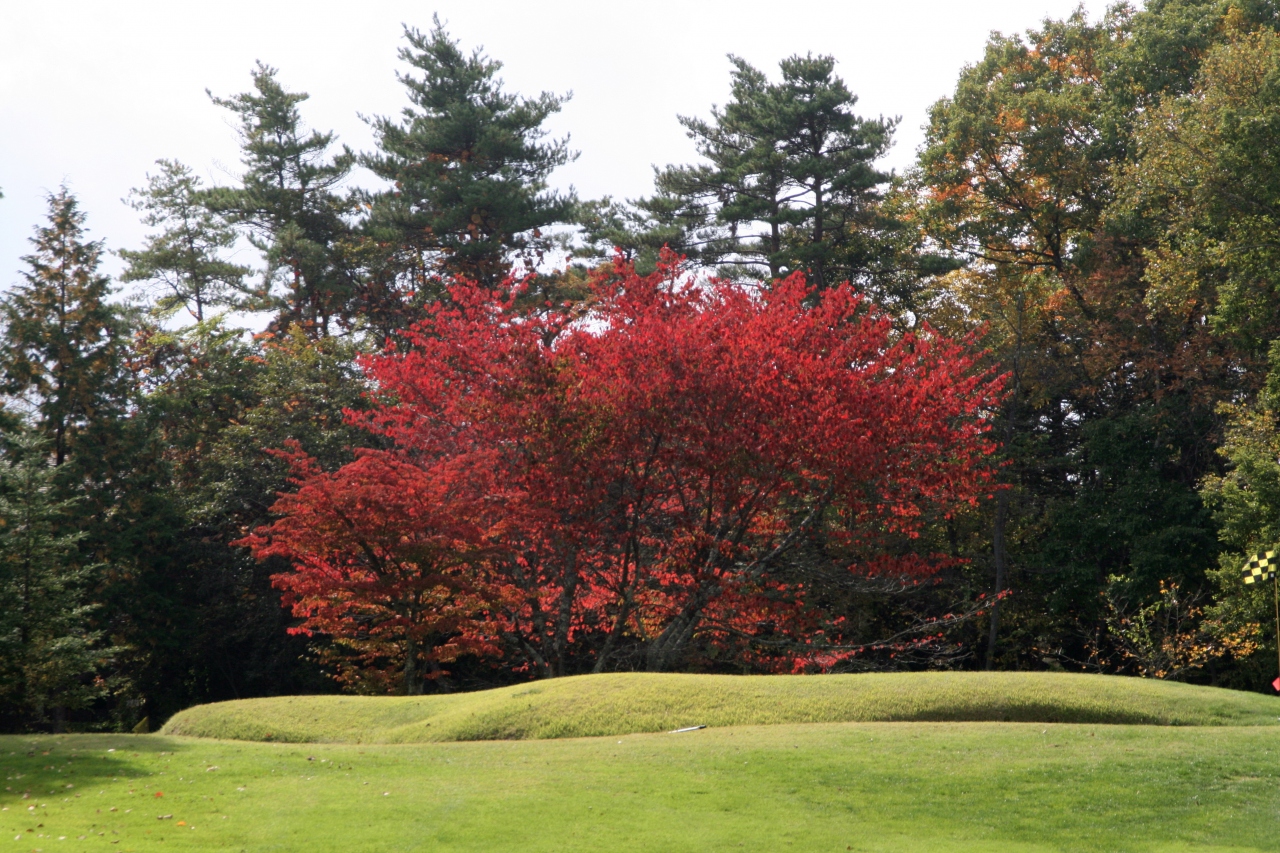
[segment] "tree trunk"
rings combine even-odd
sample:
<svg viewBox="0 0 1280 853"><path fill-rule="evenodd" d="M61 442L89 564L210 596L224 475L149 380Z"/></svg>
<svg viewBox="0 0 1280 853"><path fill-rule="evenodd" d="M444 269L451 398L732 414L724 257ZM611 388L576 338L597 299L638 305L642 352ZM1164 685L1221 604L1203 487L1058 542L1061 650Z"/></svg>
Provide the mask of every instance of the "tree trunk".
<svg viewBox="0 0 1280 853"><path fill-rule="evenodd" d="M814 263L811 271L817 287L821 290L827 288L825 258L825 251L821 248L825 238L825 206L821 179L816 179L811 188L814 195L814 212L813 245L815 249ZM815 156L820 156L820 151L814 151Z"/></svg>
<svg viewBox="0 0 1280 853"><path fill-rule="evenodd" d="M562 677L567 674L566 656L568 641L573 615L573 605L578 578L577 565L577 552L573 551L568 558L568 570L562 588L559 613L555 627L554 646L548 657L555 663L551 673L552 677Z"/></svg>
<svg viewBox="0 0 1280 853"><path fill-rule="evenodd" d="M603 672L605 665L624 629L626 622L630 617L630 608L631 600L629 595L625 595L620 605L618 617L592 669L593 675Z"/></svg>
<svg viewBox="0 0 1280 853"><path fill-rule="evenodd" d="M632 534L626 541L624 553L624 562L622 572L622 595L617 618L592 669L593 675L602 672L608 659L625 629L626 622L630 617L633 600L631 585L639 573L639 546Z"/></svg>
<svg viewBox="0 0 1280 853"><path fill-rule="evenodd" d="M770 241L769 246L770 252L768 260L771 279L779 279L781 271L778 258L781 248L781 234L779 222L780 212L778 205L775 200L771 213L770 223Z"/></svg>
<svg viewBox="0 0 1280 853"><path fill-rule="evenodd" d="M995 577L994 600L991 607L990 616L988 645L984 669L993 670L998 634L1001 602L999 597L1005 588L1006 580L1005 530L1007 515L1008 491L1002 488L997 495L996 514L993 527L993 556L995 567Z"/></svg>
<svg viewBox="0 0 1280 853"><path fill-rule="evenodd" d="M422 695L422 681L417 672L417 649L415 641L410 637L406 637L405 645L406 655L404 670L404 683L405 695Z"/></svg>
<svg viewBox="0 0 1280 853"><path fill-rule="evenodd" d="M693 636L700 622L703 609L721 591L717 588L699 590L694 597L651 643L646 654L646 670L652 672L664 671L674 664Z"/></svg>

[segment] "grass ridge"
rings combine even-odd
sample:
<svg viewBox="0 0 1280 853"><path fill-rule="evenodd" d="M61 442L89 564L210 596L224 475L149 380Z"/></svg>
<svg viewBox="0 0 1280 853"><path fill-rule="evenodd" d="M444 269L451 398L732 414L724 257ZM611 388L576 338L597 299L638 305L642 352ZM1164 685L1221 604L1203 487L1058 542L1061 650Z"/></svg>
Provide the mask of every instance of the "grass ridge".
<svg viewBox="0 0 1280 853"><path fill-rule="evenodd" d="M162 734L237 740L307 743L404 743L585 737L665 731L689 725L725 726L845 722L1022 722L1194 726L1217 725L1275 725L1280 722L1280 700L1259 694L1152 680L1088 674L933 672L806 676L748 676L630 673L579 676L469 693L414 697L298 696L230 701L193 707L174 716L162 729Z"/></svg>

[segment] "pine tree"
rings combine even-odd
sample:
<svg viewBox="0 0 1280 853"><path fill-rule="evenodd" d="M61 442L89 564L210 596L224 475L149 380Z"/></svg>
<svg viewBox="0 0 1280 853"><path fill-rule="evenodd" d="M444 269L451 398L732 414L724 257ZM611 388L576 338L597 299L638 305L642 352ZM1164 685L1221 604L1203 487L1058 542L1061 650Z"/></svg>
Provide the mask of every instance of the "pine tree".
<svg viewBox="0 0 1280 853"><path fill-rule="evenodd" d="M686 116L678 118L707 164L669 167L655 174L656 195L637 204L657 222L681 221L688 236L680 250L708 263L731 261L767 265L771 279L779 277L792 261L783 250L785 231L793 216L788 203L795 190L790 184L785 155L773 116L769 81L765 75L740 58L732 57L731 101L722 109L712 106L712 121Z"/></svg>
<svg viewBox="0 0 1280 853"><path fill-rule="evenodd" d="M822 288L854 276L867 266L874 248L867 244L865 232L870 228L879 196L876 189L885 184L890 176L871 165L888 150L895 121L861 118L852 112L857 99L834 73L835 60L830 56L793 56L781 62L782 84L769 88L764 112L772 115L771 125L782 155L783 167L795 194L790 197L791 250L796 266L807 269L815 284Z"/></svg>
<svg viewBox="0 0 1280 853"><path fill-rule="evenodd" d="M551 245L542 230L573 218L573 198L546 189L549 173L572 158L565 140L545 141L544 121L561 108L567 98L544 92L532 100L505 93L497 73L502 65L477 51L466 57L436 19L430 34L406 27L407 45L399 55L419 73L399 76L412 102L399 119L381 117L371 121L380 149L361 161L378 176L396 185L393 190L376 198L372 229L377 238L392 240L397 250L399 272L420 281L442 272L492 284L505 276L516 254L532 259Z"/></svg>
<svg viewBox="0 0 1280 853"><path fill-rule="evenodd" d="M29 417L39 434L48 439L55 466L62 466L85 440L92 441L95 433L119 414L125 395L123 364L126 325L116 308L107 301L112 291L109 277L98 271L103 250L100 242L85 240L84 217L73 195L64 187L48 198L49 210L48 224L35 230L34 253L23 258L30 268L22 273L23 281L0 301L0 392L9 397L11 406Z"/></svg>
<svg viewBox="0 0 1280 853"><path fill-rule="evenodd" d="M216 189L209 194L209 208L247 231L250 242L263 253L266 265L262 284L247 307L276 312L275 325L285 328L296 323L314 337L328 334L332 320L342 319L353 292L353 276L344 259L343 241L349 234L348 216L356 209L353 199L336 192L355 163L355 154L345 147L331 158L327 155L336 135L317 131L306 134L298 105L310 97L305 93L287 91L277 80L278 69L259 63L252 73L254 91L223 98L211 97L214 103L235 112L241 123L242 163L246 168L240 187Z"/></svg>
<svg viewBox="0 0 1280 853"><path fill-rule="evenodd" d="M158 314L168 316L183 308L198 322L204 322L206 309L234 305L248 268L227 262L219 254L234 245L237 234L228 223L207 208L208 194L190 168L173 161L159 160L159 174L148 176L148 188L132 190L130 205L143 213L143 224L163 229L148 237L142 250L123 250L118 254L129 263L123 281L147 281L159 284L163 293L154 305Z"/></svg>
<svg viewBox="0 0 1280 853"><path fill-rule="evenodd" d="M813 284L823 288L844 281L866 279L890 250L883 233L893 225L880 220L880 189L891 177L873 165L888 150L896 120L861 118L852 111L858 99L834 72L835 60L830 56L792 56L780 63L781 81L775 82L744 60L731 56L731 100L722 108L713 108L710 120L683 116L679 119L705 162L697 165L671 166L656 173L656 195L634 203L631 219L613 210L612 231L593 234L588 223L588 241L619 237L617 225L641 223L629 242L650 249L659 241L703 263L722 266L727 272L778 277L792 270L804 270Z"/></svg>
<svg viewBox="0 0 1280 853"><path fill-rule="evenodd" d="M70 502L57 499L53 470L48 465L44 443L32 434L24 433L11 443L8 453L0 457L0 595L5 603L0 609L0 708L6 709L4 722L22 727L52 725L55 730L63 729L66 711L84 707L105 693L106 683L97 673L118 649L102 647L103 632L91 629L91 615L95 609L88 597L96 571L81 562L78 546L82 533L66 531L65 519L76 511Z"/></svg>

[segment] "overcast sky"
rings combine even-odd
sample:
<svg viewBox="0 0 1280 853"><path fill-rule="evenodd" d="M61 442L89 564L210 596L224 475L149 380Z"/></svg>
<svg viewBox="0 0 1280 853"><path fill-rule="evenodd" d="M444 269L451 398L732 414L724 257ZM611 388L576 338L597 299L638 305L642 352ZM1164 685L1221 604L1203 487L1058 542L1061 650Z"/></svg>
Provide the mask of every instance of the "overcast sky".
<svg viewBox="0 0 1280 853"><path fill-rule="evenodd" d="M555 184L587 196L635 197L651 190L651 165L692 161L693 149L676 120L676 114L704 114L728 95L728 52L776 74L776 62L792 53L828 53L838 58L838 72L858 95L861 114L903 117L896 144L885 165L901 169L912 162L928 106L951 91L960 68L979 59L990 31L1021 32L1044 18L1070 15L1078 0L810 0L804 3L629 0L417 3L377 0L356 3L219 0L215 2L0 0L0 228L0 289L15 281L32 227L44 217L44 196L64 182L79 196L93 237L105 239L109 249L137 247L145 231L122 200L160 157L182 160L212 183L230 183L238 168L235 130L224 110L210 104L205 89L222 96L247 90L255 59L278 67L283 84L312 96L301 108L309 126L334 132L356 150L371 148L371 135L358 115L394 114L406 103L395 75L403 23L427 30L436 11L465 49L481 46L501 63L509 92L573 91L573 98L550 125L556 135L568 134L581 157L552 176ZM1083 3L1093 17L1103 13L1104 0Z"/></svg>

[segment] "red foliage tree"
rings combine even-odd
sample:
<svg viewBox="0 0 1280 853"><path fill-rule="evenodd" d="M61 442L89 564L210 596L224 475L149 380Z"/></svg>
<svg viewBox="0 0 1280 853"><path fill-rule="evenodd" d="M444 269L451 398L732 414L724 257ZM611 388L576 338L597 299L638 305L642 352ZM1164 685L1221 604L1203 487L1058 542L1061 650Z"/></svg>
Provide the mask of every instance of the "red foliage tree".
<svg viewBox="0 0 1280 853"><path fill-rule="evenodd" d="M687 279L670 261L647 277L620 263L594 274L590 300L575 308L520 311L514 298L462 283L408 333L410 347L366 360L366 372L377 383L380 404L364 421L395 449L363 458L334 475L302 470L299 492L280 499L281 520L247 541L258 554L291 558L296 570L277 578L296 606L340 589L345 608L364 594L335 580L335 567L373 565L368 536L399 554L396 536L425 527L433 560L468 566L467 577L485 615L455 592L458 574L434 572L439 618L479 648L480 624L493 625L541 676L615 665L625 646L630 664L660 671L687 660L694 639L776 666L817 658L836 630L792 568L801 552L840 561L843 571L920 576L935 572L947 559L907 548L928 517L977 500L990 486L985 413L999 400L1001 380L975 370L971 342L948 340L926 328L900 335L847 285L816 293L798 274L765 290ZM338 506L343 488L364 496L360 514L346 510L341 524L312 525L313 504ZM387 486L389 473L434 487ZM344 636L345 622L311 627Z"/></svg>
<svg viewBox="0 0 1280 853"><path fill-rule="evenodd" d="M427 470L389 454L369 450L333 474L324 472L295 445L280 453L291 461L296 492L282 495L273 508L281 518L237 543L250 547L258 558L285 557L295 569L272 577L286 604L302 621L293 633L331 635L337 642L336 654L328 655L340 680L353 687L383 691L391 685L398 670L406 693L421 693L423 678L441 673L439 665L466 653L496 653L489 610L502 591L487 587L474 567L483 558L488 536L475 503L476 489L488 485L487 470L467 470L473 460L451 460Z"/></svg>

